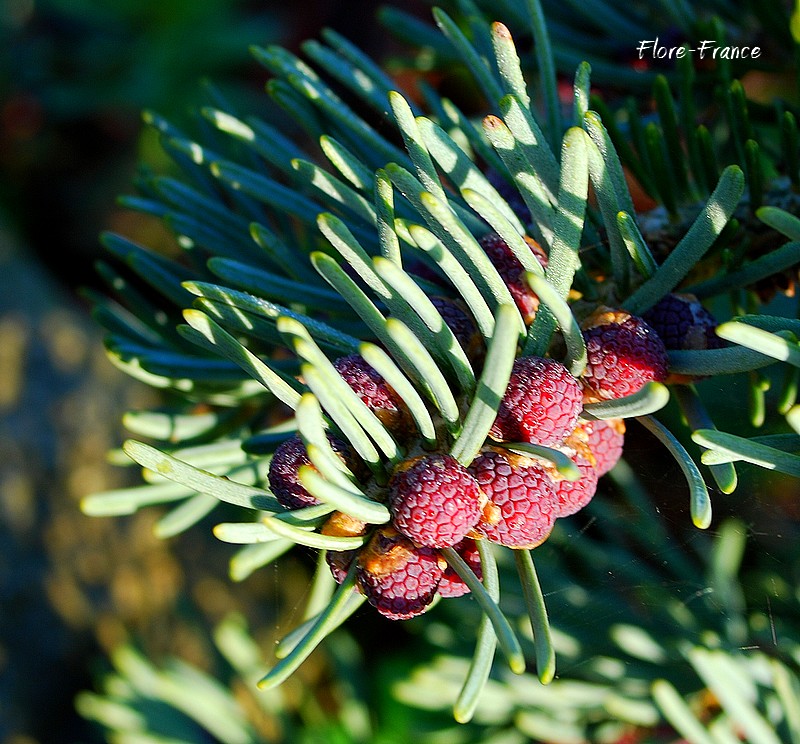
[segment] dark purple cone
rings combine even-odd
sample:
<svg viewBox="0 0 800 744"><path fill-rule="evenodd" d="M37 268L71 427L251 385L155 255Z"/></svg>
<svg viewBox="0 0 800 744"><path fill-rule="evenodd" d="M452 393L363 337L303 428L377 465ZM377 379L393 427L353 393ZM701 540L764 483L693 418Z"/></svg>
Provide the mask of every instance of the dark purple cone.
<svg viewBox="0 0 800 744"><path fill-rule="evenodd" d="M353 354L335 360L334 367L364 403L392 433L401 439L407 438L413 431L413 421L406 405L384 378L359 355Z"/></svg>
<svg viewBox="0 0 800 744"><path fill-rule="evenodd" d="M384 528L377 531L358 557L357 579L359 587L371 605L387 618L397 620L410 618L425 612L435 595L443 574L442 560L436 551L430 548L418 547L391 528Z"/></svg>
<svg viewBox="0 0 800 744"><path fill-rule="evenodd" d="M642 316L661 338L668 350L700 350L720 348L724 347L724 341L715 334L717 322L693 295L668 294Z"/></svg>
<svg viewBox="0 0 800 744"><path fill-rule="evenodd" d="M522 265L506 242L499 235L490 234L485 236L479 241L486 254L506 285L526 324L531 324L539 306L539 299L523 278L524 270ZM548 262L548 256L537 242L526 236L525 239L532 253L542 267L546 267Z"/></svg>
<svg viewBox="0 0 800 744"><path fill-rule="evenodd" d="M473 319L459 301L450 298L438 296L431 296L430 300L465 352L468 358L475 359L483 352L483 340Z"/></svg>
<svg viewBox="0 0 800 744"><path fill-rule="evenodd" d="M279 445L274 454L269 468L268 479L271 491L282 505L289 509L298 509L320 503L298 481L298 470L304 465L310 464L306 449L299 435L295 435ZM350 468L354 470L354 459L349 447L344 443L329 434L328 439L333 449L345 462Z"/></svg>
<svg viewBox="0 0 800 744"><path fill-rule="evenodd" d="M321 534L336 537L352 537L365 535L367 528L367 524L340 511L335 511L328 518L320 530ZM344 581L351 564L358 554L360 549L351 549L353 550L337 551L330 550L326 551L326 561L336 582L340 584Z"/></svg>
<svg viewBox="0 0 800 744"><path fill-rule="evenodd" d="M508 204L512 210L524 225L528 225L531 221L531 216L530 211L521 195L516 187L494 170L490 169L486 174L488 180Z"/></svg>

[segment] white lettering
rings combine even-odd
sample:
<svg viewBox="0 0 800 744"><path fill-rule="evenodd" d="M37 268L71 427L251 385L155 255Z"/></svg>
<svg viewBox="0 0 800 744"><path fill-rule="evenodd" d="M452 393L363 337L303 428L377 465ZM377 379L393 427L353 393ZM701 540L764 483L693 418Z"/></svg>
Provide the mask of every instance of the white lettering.
<svg viewBox="0 0 800 744"><path fill-rule="evenodd" d="M640 41L638 48L638 59L640 60L643 58L644 50L652 45L654 48L657 43L657 38L655 41L651 40L644 40Z"/></svg>
<svg viewBox="0 0 800 744"><path fill-rule="evenodd" d="M702 40L697 50L700 54L700 59L704 59L705 51L711 46L716 47L714 40Z"/></svg>

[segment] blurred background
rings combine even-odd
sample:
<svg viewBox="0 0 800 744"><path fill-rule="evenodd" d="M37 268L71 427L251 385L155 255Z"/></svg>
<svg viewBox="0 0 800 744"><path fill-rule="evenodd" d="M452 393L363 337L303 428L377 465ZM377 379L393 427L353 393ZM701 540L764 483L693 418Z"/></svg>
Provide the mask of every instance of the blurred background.
<svg viewBox="0 0 800 744"><path fill-rule="evenodd" d="M233 587L227 577L229 551L201 531L168 543L152 535L153 513L121 520L93 519L80 514L79 499L88 493L136 481L135 470L110 466L106 453L125 438L119 420L125 410L150 405L154 393L124 377L109 364L79 288L96 284L93 264L100 254L98 234L108 228L155 247L169 240L157 221L117 208L116 196L129 192L138 167L157 169L164 165L155 136L142 128L141 109L151 109L178 123L201 98L203 79L211 80L229 99L258 114L264 108L266 72L250 58L248 46L278 43L293 50L324 26L334 27L373 55L383 54L386 34L378 34L371 0L309 0L303 3L249 0L0 0L0 743L100 741L100 734L74 713L74 699L107 665L103 655L133 634L148 655L177 654L207 668L210 642L203 628L233 609L243 609L254 626L271 616L278 595L292 595L291 570L306 571L306 566L289 566L280 587L270 573Z"/></svg>

